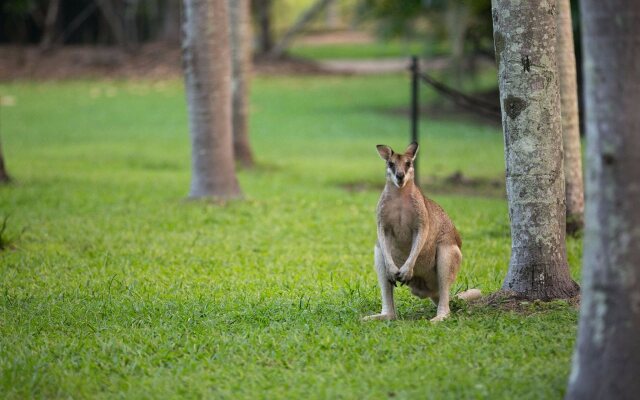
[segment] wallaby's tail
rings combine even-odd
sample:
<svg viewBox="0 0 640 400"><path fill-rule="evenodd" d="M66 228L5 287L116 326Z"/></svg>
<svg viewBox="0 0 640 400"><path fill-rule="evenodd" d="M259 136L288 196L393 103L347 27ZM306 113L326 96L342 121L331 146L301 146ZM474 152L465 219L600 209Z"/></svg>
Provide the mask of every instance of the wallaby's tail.
<svg viewBox="0 0 640 400"><path fill-rule="evenodd" d="M464 291L457 294L456 297L463 300L467 301L471 301L479 299L482 297L481 291L478 289L470 289L465 291Z"/></svg>

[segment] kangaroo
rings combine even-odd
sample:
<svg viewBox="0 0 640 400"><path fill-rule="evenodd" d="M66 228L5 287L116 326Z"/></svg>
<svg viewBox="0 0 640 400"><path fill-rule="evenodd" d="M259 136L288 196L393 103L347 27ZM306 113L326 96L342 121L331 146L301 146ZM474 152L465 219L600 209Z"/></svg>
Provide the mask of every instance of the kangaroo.
<svg viewBox="0 0 640 400"><path fill-rule="evenodd" d="M377 149L382 159L386 161L386 184L377 206L377 242L374 249L374 261L382 296L382 313L365 317L365 320L392 320L396 318L393 292L397 282L408 285L413 295L422 298L430 298L437 306L437 313L432 322L442 321L450 315L449 290L459 270L462 259L461 247L462 243L459 233L443 209L436 203L423 195L419 188L414 184L414 162L418 149L418 144L414 142L409 145L403 154L397 154L387 145L378 145ZM472 289L458 294L459 298L470 300L480 298L480 290Z"/></svg>

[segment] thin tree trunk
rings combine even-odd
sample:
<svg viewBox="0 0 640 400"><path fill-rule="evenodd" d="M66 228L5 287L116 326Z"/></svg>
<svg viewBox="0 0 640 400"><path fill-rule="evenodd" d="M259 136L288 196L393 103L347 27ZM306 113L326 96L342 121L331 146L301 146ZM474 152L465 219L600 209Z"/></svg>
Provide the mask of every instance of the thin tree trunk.
<svg viewBox="0 0 640 400"><path fill-rule="evenodd" d="M51 49L54 42L55 34L56 32L57 22L60 6L60 0L51 0L48 7L47 12L44 23L44 31L40 46L40 51L47 51Z"/></svg>
<svg viewBox="0 0 640 400"><path fill-rule="evenodd" d="M228 199L242 197L234 169L232 134L231 95L231 64L228 5L227 0L184 0L184 17L183 58L192 147L192 174L190 198L210 197Z"/></svg>
<svg viewBox="0 0 640 400"><path fill-rule="evenodd" d="M340 25L340 13L339 4L334 1L327 6L326 16L325 23L327 29L337 29Z"/></svg>
<svg viewBox="0 0 640 400"><path fill-rule="evenodd" d="M255 2L259 28L259 32L260 32L258 40L259 46L259 53L263 55L267 54L272 51L274 40L273 41L272 18L272 0L254 0Z"/></svg>
<svg viewBox="0 0 640 400"><path fill-rule="evenodd" d="M565 206L560 103L555 56L556 25L555 16L555 0L542 0L533 2L502 0L492 0L495 48L497 60L505 146L506 182L511 224L512 250L509 268L502 289L513 292L520 297L534 299L570 298L578 294L579 287L570 277L566 254L565 237Z"/></svg>
<svg viewBox="0 0 640 400"><path fill-rule="evenodd" d="M251 68L251 42L250 9L249 0L228 0L231 25L231 47L233 76L232 101L233 143L235 158L243 167L252 167L254 163L248 134L249 96L249 91Z"/></svg>
<svg viewBox="0 0 640 400"><path fill-rule="evenodd" d="M161 39L169 43L179 43L180 39L180 9L179 2L175 0L167 0L163 9Z"/></svg>
<svg viewBox="0 0 640 400"><path fill-rule="evenodd" d="M270 53L270 56L277 58L282 56L286 52L294 38L304 29L306 25L322 12L328 5L335 0L318 0L314 3L302 13L296 21L283 36Z"/></svg>
<svg viewBox="0 0 640 400"><path fill-rule="evenodd" d="M451 67L453 71L454 84L453 86L459 89L462 87L462 81L464 70L464 49L466 33L469 25L470 11L468 6L460 0L450 0L448 3L445 16L449 40L451 47Z"/></svg>
<svg viewBox="0 0 640 400"><path fill-rule="evenodd" d="M556 51L561 98L562 124L566 204L566 229L568 234L574 234L582 229L584 225L584 190L582 168L580 133L577 92L576 65L571 14L570 0L557 0L557 47Z"/></svg>
<svg viewBox="0 0 640 400"><path fill-rule="evenodd" d="M127 44L133 47L137 45L139 41L138 34L138 27L137 23L136 16L139 10L139 0L130 0L125 3L124 12L124 18L123 23Z"/></svg>
<svg viewBox="0 0 640 400"><path fill-rule="evenodd" d="M578 338L566 399L637 399L640 393L640 245L640 155L640 114L638 110L640 99L640 3L617 0L604 2L597 0L581 0L581 9L585 81L587 147L586 216L583 281L584 290L581 307Z"/></svg>
<svg viewBox="0 0 640 400"><path fill-rule="evenodd" d="M117 14L113 5L112 0L96 0L98 7L101 11L117 44L123 48L128 51L126 35L123 23L121 19Z"/></svg>
<svg viewBox="0 0 640 400"><path fill-rule="evenodd" d="M10 177L6 169L4 161L2 148L1 141L0 142L0 184L4 184L10 182Z"/></svg>

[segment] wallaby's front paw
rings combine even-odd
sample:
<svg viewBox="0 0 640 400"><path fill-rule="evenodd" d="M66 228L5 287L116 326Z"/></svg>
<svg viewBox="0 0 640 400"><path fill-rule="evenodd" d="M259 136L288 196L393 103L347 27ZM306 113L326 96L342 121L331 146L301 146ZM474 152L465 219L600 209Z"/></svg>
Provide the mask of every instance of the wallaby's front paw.
<svg viewBox="0 0 640 400"><path fill-rule="evenodd" d="M387 320L385 321L395 320L397 315L393 314L386 314L380 313L382 314L378 314L367 316L362 318L362 321Z"/></svg>
<svg viewBox="0 0 640 400"><path fill-rule="evenodd" d="M413 277L413 268L409 268L405 266L403 266L398 272L396 277L396 281L397 280L403 283L408 283Z"/></svg>
<svg viewBox="0 0 640 400"><path fill-rule="evenodd" d="M386 277L389 282L393 285L396 286L397 277L399 273L399 269L396 267L392 267L394 268L387 268L386 271Z"/></svg>

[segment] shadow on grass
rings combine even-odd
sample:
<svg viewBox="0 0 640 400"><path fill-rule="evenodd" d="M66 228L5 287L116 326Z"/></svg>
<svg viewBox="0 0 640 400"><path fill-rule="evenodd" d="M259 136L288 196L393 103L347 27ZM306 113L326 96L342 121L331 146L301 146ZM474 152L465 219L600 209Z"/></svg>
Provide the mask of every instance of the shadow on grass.
<svg viewBox="0 0 640 400"><path fill-rule="evenodd" d="M17 243L25 232L26 228L22 229L19 234L15 235L9 234L8 229L8 222L10 218L10 215L6 215L1 217L0 228L0 252L7 250L15 250L17 247Z"/></svg>

